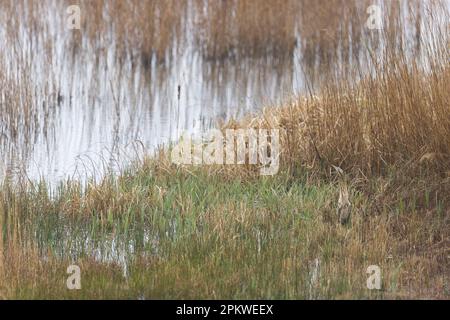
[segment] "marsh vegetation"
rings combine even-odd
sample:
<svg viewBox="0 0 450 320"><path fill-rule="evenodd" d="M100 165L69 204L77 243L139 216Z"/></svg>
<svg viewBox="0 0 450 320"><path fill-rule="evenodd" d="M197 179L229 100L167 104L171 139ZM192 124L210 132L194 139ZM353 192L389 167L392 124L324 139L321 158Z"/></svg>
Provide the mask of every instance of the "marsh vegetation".
<svg viewBox="0 0 450 320"><path fill-rule="evenodd" d="M382 30L367 28L367 9L373 1L293 0L77 1L82 13L80 30L66 29L68 1L1 1L0 13L0 298L263 298L267 299L412 298L449 298L450 136L449 2L445 1L377 1L383 13ZM281 164L278 175L261 177L255 165L177 166L170 161L170 148L183 132L201 132L211 128L272 128L280 130ZM367 269L370 265L379 265L383 273L382 291L366 289ZM74 263L82 268L82 290L66 289L67 267ZM341 224L336 213L343 186L347 191L352 210L349 220Z"/></svg>

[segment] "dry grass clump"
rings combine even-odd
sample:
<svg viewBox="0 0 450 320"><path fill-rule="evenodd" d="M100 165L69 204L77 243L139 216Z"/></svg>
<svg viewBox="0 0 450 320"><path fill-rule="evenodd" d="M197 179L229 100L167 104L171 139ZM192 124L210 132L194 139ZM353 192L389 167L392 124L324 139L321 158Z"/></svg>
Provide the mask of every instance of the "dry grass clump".
<svg viewBox="0 0 450 320"><path fill-rule="evenodd" d="M376 51L370 61L369 73L359 73L358 67L354 68L360 80L328 76L320 91L311 91L309 95L296 98L289 104L280 108L268 108L260 117L249 117L241 121L229 123L225 127L281 128L281 154L282 168L287 168L295 174L306 168L311 172L330 177L334 171L332 166L340 167L347 174L357 179L350 179L353 187L375 197L374 202L396 206L410 202L423 208L435 207L441 202L448 204L450 199L450 95L446 85L450 80L449 60L447 23L441 15L442 22L438 26L422 25L421 34L428 34L432 38L421 38L421 54L412 59L408 50L400 50L395 46L386 46ZM371 181L379 177L386 179L381 189L374 190ZM386 39L390 36L390 30L380 31L379 37ZM248 176L256 176L258 171L246 167ZM431 12L426 21L437 22L437 18ZM220 170L234 174L236 169L231 167ZM376 213L380 210L376 204L372 211Z"/></svg>
<svg viewBox="0 0 450 320"><path fill-rule="evenodd" d="M428 34L427 38L421 38L421 54L413 58L408 50L399 50L397 46L386 46L374 52L368 64L368 72L360 72L357 66L353 68L359 75L357 80L332 76L328 76L319 92L310 91L309 95L295 99L292 103L280 109L270 109L259 121L265 126L280 126L285 132L283 142L283 158L290 167L302 163L311 166L335 165L349 171L360 171L367 175L386 173L387 168L398 165L416 169L427 168L446 177L450 168L450 96L446 83L450 82L449 47L448 21L448 11L443 10L441 16L442 22L438 25L424 24L421 33ZM389 39L391 30L380 31L380 38ZM432 12L426 18L429 22L437 19Z"/></svg>
<svg viewBox="0 0 450 320"><path fill-rule="evenodd" d="M297 101L280 113L280 124L286 131L285 147L289 156L289 162L295 162L301 159L309 158L308 162L332 164L348 169L359 169L368 174L382 173L384 169L390 165L429 162L443 172L449 169L450 144L448 138L450 134L450 97L444 85L450 80L450 70L448 66L430 75L422 74L413 68L409 69L405 66L397 66L397 69L384 75L386 77L367 78L353 87L343 85L326 87L319 96Z"/></svg>
<svg viewBox="0 0 450 320"><path fill-rule="evenodd" d="M4 190L2 190L0 197L0 287L0 299L7 299L16 294L20 289L20 281L29 280L37 267L43 264L37 253L36 247L32 244L23 242L23 229L20 228L21 223L19 218L21 207L16 201L14 208L10 211L6 208L5 204Z"/></svg>
<svg viewBox="0 0 450 320"><path fill-rule="evenodd" d="M328 169L333 165L343 168L347 172L360 172L367 176L376 176L385 174L394 167L410 169L418 174L428 171L448 178L450 171L450 95L445 85L450 81L450 69L448 65L444 65L427 74L418 70L417 65L409 66L398 61L392 61L392 70L381 73L374 77L367 77L355 85L344 82L324 87L320 94L296 98L287 106L265 109L263 116L254 118L250 117L226 124L225 128L280 128L282 149L281 154L282 163L289 168L302 167Z"/></svg>

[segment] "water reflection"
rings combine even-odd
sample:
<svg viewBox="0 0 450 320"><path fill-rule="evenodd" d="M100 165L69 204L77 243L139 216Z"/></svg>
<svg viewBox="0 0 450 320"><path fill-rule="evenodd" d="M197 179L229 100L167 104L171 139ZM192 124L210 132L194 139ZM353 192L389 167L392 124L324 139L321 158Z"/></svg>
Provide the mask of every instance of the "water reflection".
<svg viewBox="0 0 450 320"><path fill-rule="evenodd" d="M300 1L301 7L290 1L288 5L301 10L292 14L287 25L292 28L286 39L296 38L295 46L282 55L242 56L237 59L209 59L196 31L199 17L210 11L217 15L224 8L212 6L207 7L184 4L179 10L187 10L174 43L166 51L164 61L161 53L144 56L133 47L127 48L114 33L113 28L101 28L93 41L86 32L64 28L66 8L62 2L49 0L44 2L25 1L4 10L0 17L2 23L0 29L0 66L3 72L0 78L3 87L0 108L0 178L25 176L32 180L44 178L50 185L67 178L102 177L106 171L118 172L133 160L151 153L159 146L177 139L183 131L193 132L215 126L217 122L257 111L266 106L280 103L288 96L316 88L331 73L337 78L350 74L350 69L358 72L352 75L356 81L362 69L369 71L383 45L389 41L401 50L412 50L411 55L416 57L421 43L427 43L424 25L420 13L427 9L419 1L417 7L404 3L399 6L385 6L390 18L385 21L395 38L382 40L379 33L363 29L366 18L365 2L357 2L339 6L339 13L321 9L315 2ZM251 36L239 32L249 27L243 22L238 22L238 39L245 41ZM223 32L224 36L234 34L230 26L212 26L210 20L208 28L226 28ZM220 29L209 32L219 33L217 41L227 41L236 46L228 37L221 38ZM277 43L272 36L267 36L271 46ZM417 37L421 38L418 44L413 44ZM107 4L103 10L113 10ZM206 39L207 44L212 44L213 39ZM228 50L225 43L221 50Z"/></svg>
<svg viewBox="0 0 450 320"><path fill-rule="evenodd" d="M18 64L26 66L31 88L35 89L31 118L35 121L31 129L17 128L21 137L12 142L2 138L1 167L1 178L8 174L24 174L32 180L43 178L50 183L55 183L68 177L82 179L87 176L100 177L107 171L117 172L132 160L152 152L160 145L176 140L183 131L196 131L215 126L217 122L257 111L263 106L280 102L282 98L302 89L301 71L296 68L293 57L280 62L270 58L215 62L205 61L192 43L181 50L174 49L169 64L160 64L153 58L148 64L136 59L133 54L118 54L113 40L103 47L93 46L82 38L82 49L71 47L73 34L59 28L62 19L57 13L60 8L56 3L49 7L47 33L31 34L26 24L19 30L17 42L22 44L23 60L19 61L12 51L18 46L8 43L6 33L2 33L4 46L6 74L11 78L23 75L23 70L15 70ZM2 128L4 136L9 134L10 127ZM16 85L25 85L17 81Z"/></svg>

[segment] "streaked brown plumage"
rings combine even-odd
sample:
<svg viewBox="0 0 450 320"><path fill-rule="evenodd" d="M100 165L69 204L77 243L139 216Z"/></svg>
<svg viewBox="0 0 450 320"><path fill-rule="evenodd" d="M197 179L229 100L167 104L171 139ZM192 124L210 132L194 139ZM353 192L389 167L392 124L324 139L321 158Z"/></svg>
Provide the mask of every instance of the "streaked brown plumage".
<svg viewBox="0 0 450 320"><path fill-rule="evenodd" d="M338 211L337 209L339 221L342 225L346 224L349 220L351 215L351 210L352 208L351 203L349 200L349 195L348 188L346 184L342 184L340 188L339 194L338 205Z"/></svg>

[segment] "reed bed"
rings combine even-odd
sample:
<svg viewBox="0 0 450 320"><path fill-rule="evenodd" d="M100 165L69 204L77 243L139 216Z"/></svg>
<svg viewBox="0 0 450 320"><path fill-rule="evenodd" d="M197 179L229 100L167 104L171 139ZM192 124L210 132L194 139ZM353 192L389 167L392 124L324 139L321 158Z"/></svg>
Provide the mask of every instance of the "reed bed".
<svg viewBox="0 0 450 320"><path fill-rule="evenodd" d="M361 70L360 65L348 66L352 79L327 72L320 90L311 85L308 93L279 108L268 108L260 115L232 121L224 126L233 128L260 127L281 128L282 162L279 174L262 178L252 166L176 167L163 149L155 158L145 160L116 177L107 176L100 183L68 181L55 188L48 187L45 182L2 183L0 187L0 298L242 298L289 299L348 298L448 298L448 259L450 203L450 98L446 84L450 82L448 25L446 21L437 30L422 24L416 30L434 35L425 42L419 37L421 55L390 45L403 39L399 28L387 28L376 35L385 44L368 52L367 70ZM288 31L295 23L285 10L282 24L270 8L249 0L226 3L237 8L227 12L224 2L199 3L197 8L209 11L207 18L218 16L214 21L201 21L210 34L202 33L201 46L210 59L275 54L282 48L292 51L292 35ZM171 21L162 18L141 28L163 39L149 37L147 44L133 25L148 23L139 19L140 9L169 16L169 9L159 2L99 2L86 3L98 23L91 30L103 30L105 11L117 15L119 23L112 28L120 42L132 42L147 55L164 55L175 33L160 24ZM22 78L0 76L2 95L0 110L21 119L20 110L33 109L32 81L21 71ZM304 45L312 53L304 58L314 61L312 52L319 52L328 63L334 60L332 52L343 45L342 41L326 41L359 30L342 29L338 19L324 11L321 21L330 20L331 30L312 32L312 43ZM353 208L350 222L342 226L336 217L341 179L347 184ZM82 270L82 291L69 291L65 285L68 264L78 264ZM383 291L369 291L366 286L368 265L379 265L383 273ZM270 31L256 18L233 20L235 10L264 17L277 32ZM358 41L350 41L343 51L353 56ZM310 4L315 11L323 9L307 1L287 5ZM348 17L358 18L352 8ZM260 35L255 32L259 28L268 31ZM117 245L113 248L103 246L112 242ZM232 25L233 31L219 27ZM344 178L335 173L338 166Z"/></svg>
<svg viewBox="0 0 450 320"><path fill-rule="evenodd" d="M377 45L377 32L373 32L366 27L368 16L367 9L372 1L344 0L319 1L307 0L272 0L268 1L248 0L215 1L205 0L156 0L96 1L82 0L74 3L80 5L82 22L80 32L72 33L72 44L75 49L87 44L102 49L113 42L120 55L129 54L141 56L144 63L149 63L153 57L162 62L190 43L190 39L194 39L195 48L209 61L221 61L233 58L271 58L277 60L292 59L294 51L298 46L302 52L302 62L311 67L321 64L325 68L336 63L355 63L369 46ZM381 1L377 2L383 10L383 26L389 34L389 43L413 42L420 38L421 27L425 10L437 10L446 4L442 1L432 1L425 4L421 1L416 0L407 2L397 1ZM11 13L30 12L24 15L29 21L29 27L38 33L47 31L42 15L46 6L53 5L63 13L68 6L74 4L70 1L56 2L49 0L42 2L35 1L14 3L6 0L2 5L5 11ZM406 21L415 21L408 26L412 35L410 39L400 39L405 33ZM61 19L60 23L66 23L65 19Z"/></svg>
<svg viewBox="0 0 450 320"><path fill-rule="evenodd" d="M348 75L354 75L354 79L331 72L325 72L323 84L319 87L309 86L307 93L291 99L291 102L278 108L268 107L263 115L229 123L224 127L257 126L274 128L279 127L284 131L282 156L287 167L294 167L300 165L319 168L334 165L349 171L360 171L369 176L384 174L387 167L407 165L418 169L418 163L445 176L449 169L450 139L450 96L445 84L450 80L448 19L449 13L447 8L441 7L440 15L435 17L436 11L429 11L425 21L421 26L420 53L405 49L399 50L390 28L378 31L379 42L385 45L371 51L363 72L360 65L347 65ZM399 33L397 39L401 39L406 35ZM437 25L432 23L441 20Z"/></svg>
<svg viewBox="0 0 450 320"><path fill-rule="evenodd" d="M50 71L44 82L33 78L35 66L34 62L35 50L43 50L45 54L45 62L51 66L54 46L49 37L48 27L41 13L45 10L45 5L37 1L1 1L0 6L0 18L3 24L0 35L2 40L0 50L0 145L14 153L21 146L31 146L36 136L40 133L45 135L48 128L52 112L58 103L58 91L55 87L56 80ZM29 34L24 30L34 30ZM26 154L21 156L26 158Z"/></svg>
<svg viewBox="0 0 450 320"><path fill-rule="evenodd" d="M145 0L107 1L103 0L91 1L86 0L78 2L83 15L81 30L83 34L96 46L107 46L110 41L114 42L119 54L130 54L140 56L144 64L148 64L154 57L159 61L163 61L172 54L171 50L177 45L182 46L182 39L186 36L183 27L186 23L187 1L163 0Z"/></svg>
<svg viewBox="0 0 450 320"><path fill-rule="evenodd" d="M319 72L324 72L334 65L344 69L347 64L362 63L361 58L367 55L367 50L376 48L380 45L377 31L370 30L366 24L369 16L367 10L373 3L372 1L346 0L316 1L308 0L268 1L248 0L218 1L196 0L196 31L195 31L198 47L208 61L242 58L292 59L296 48L300 49L302 63L313 72L320 66ZM424 4L420 1L380 1L376 3L382 10L382 26L389 35L383 39L385 45L393 45L402 42L419 43L424 7L428 10L440 10L444 2L434 1ZM407 30L415 36L404 40ZM406 23L413 19L413 24Z"/></svg>
<svg viewBox="0 0 450 320"><path fill-rule="evenodd" d="M366 77L356 84L342 83L325 87L320 94L296 99L289 105L274 112L270 109L266 116L268 124L276 121L285 131L284 154L287 163L291 166L299 165L304 159L304 164L311 166L325 166L333 164L350 171L357 170L369 175L382 175L389 166L429 167L444 175L450 169L449 164L450 146L448 138L450 134L450 97L444 85L450 80L450 70L448 65L440 65L427 74L418 70L419 66L393 60L389 62L393 70L377 73L375 77Z"/></svg>
<svg viewBox="0 0 450 320"><path fill-rule="evenodd" d="M46 105L42 106L37 103L35 87L32 83L28 74L20 67L12 73L7 72L2 58L0 58L0 67L4 72L0 74L0 115L1 119L0 126L0 144L4 150L15 150L15 144L19 144L23 146L28 146L33 141L29 140L40 130L44 127L47 120L39 121L39 115L47 110Z"/></svg>
<svg viewBox="0 0 450 320"><path fill-rule="evenodd" d="M223 168L176 168L164 152L156 159L149 159L134 169L130 169L117 179L107 178L100 185L90 184L83 188L74 181L63 185L56 191L51 191L43 183L22 188L3 186L0 192L0 213L4 237L3 272L0 276L0 295L6 298L172 298L228 298L297 299L338 298L444 298L449 295L446 286L446 246L448 242L448 207L441 197L424 207L407 200L403 205L388 203L381 196L390 178L380 179L371 178L370 182L378 192L372 195L367 194L352 185L353 216L350 224L344 227L337 223L335 200L339 191L338 184L314 176L307 170L293 174L286 169L272 178L252 176L242 170L227 175ZM98 246L112 239L128 248L124 261L119 258L120 250L112 261L98 256ZM366 268L375 263L383 270L383 291L371 291L366 288ZM82 290L70 291L65 287L66 267L72 264L78 264L82 271ZM312 283L311 274L315 272L319 275ZM321 269L313 267L317 258Z"/></svg>
<svg viewBox="0 0 450 320"><path fill-rule="evenodd" d="M297 20L296 15L299 11L299 1L292 0L282 1L243 1L239 0L227 1L212 1L196 0L195 4L197 19L197 42L201 51L208 60L222 60L230 58L249 57L257 58L270 57L281 59L291 57L297 41L295 33Z"/></svg>
<svg viewBox="0 0 450 320"><path fill-rule="evenodd" d="M450 116L450 97L445 85L450 81L448 21L448 10L439 28L424 24L420 32L433 36L421 44L421 54L412 57L407 49L399 52L397 46L385 46L375 51L369 62L368 73L361 73L358 66L349 67L349 74L356 74L354 79L328 74L323 80L323 84L319 90L310 89L309 94L293 98L291 102L278 108L266 108L264 115L230 123L224 127L280 128L282 132L281 139L281 165L294 175L306 169L328 179L337 177L334 167L340 168L359 190L374 195L395 206L405 199L429 208L430 196L437 202L450 203ZM387 178L384 190L373 190L370 180ZM385 29L378 37L390 38L390 31ZM427 21L437 21L437 17L429 16ZM373 208L373 215L379 211ZM252 175L258 171L250 170Z"/></svg>

